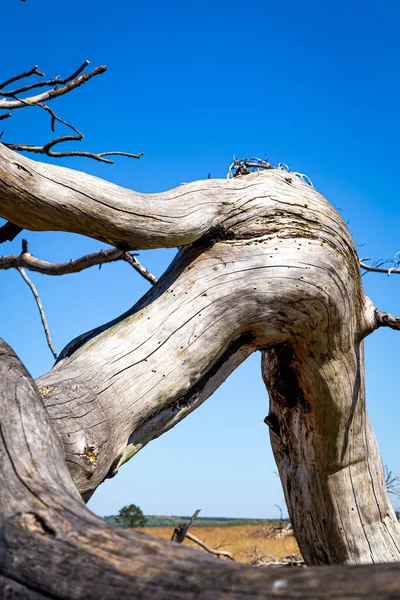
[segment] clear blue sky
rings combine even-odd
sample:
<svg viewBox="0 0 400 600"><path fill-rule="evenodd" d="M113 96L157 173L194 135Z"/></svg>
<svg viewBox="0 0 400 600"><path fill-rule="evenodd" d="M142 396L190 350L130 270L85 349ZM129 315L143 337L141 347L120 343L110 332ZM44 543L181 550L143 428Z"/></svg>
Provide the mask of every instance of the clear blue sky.
<svg viewBox="0 0 400 600"><path fill-rule="evenodd" d="M233 153L240 157L256 155L287 163L294 169L308 174L320 191L342 210L363 256L389 257L399 250L399 174L400 102L399 48L400 4L395 0L322 3L317 1L248 4L236 1L168 2L106 1L2 0L2 58L0 80L37 65L49 76L70 74L87 57L93 66L107 64L107 73L54 104L59 114L86 133L82 148L95 151L114 149L147 153L139 162L121 158L111 167L79 158L59 162L141 191L154 192L208 176L224 177ZM126 503L138 503L146 514L187 514L200 507L203 514L238 517L275 517L284 501L263 420L268 411L268 398L260 377L259 355L254 355L200 408L168 434L150 444L114 478L101 486L88 506L100 515L113 514ZM117 264L58 279L32 274L44 302L56 348L60 350L74 336L112 318L131 306L148 287L126 264ZM400 409L397 374L400 334L381 330L366 341L368 407L385 463L400 476L398 424ZM12 345L35 377L51 368L52 363L31 293L17 272L0 272L0 335ZM102 247L101 243L70 234L26 233L32 254L51 261L67 260ZM33 110L22 110L3 123L4 141L31 143L48 141L50 134L47 118ZM400 276L364 276L366 290L380 308L400 315ZM155 273L160 275L174 254L172 250L141 253L141 260ZM19 239L0 248L2 253L20 252Z"/></svg>

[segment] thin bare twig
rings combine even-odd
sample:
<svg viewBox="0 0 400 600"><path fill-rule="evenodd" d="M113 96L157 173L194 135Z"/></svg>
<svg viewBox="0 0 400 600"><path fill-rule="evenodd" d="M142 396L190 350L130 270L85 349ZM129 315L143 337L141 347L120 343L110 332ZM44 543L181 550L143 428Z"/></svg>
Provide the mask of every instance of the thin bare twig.
<svg viewBox="0 0 400 600"><path fill-rule="evenodd" d="M233 162L230 164L227 175L227 179L241 175L246 175L253 171L273 169L275 167L267 160L262 159L255 157L254 158L238 159L235 155L233 158ZM236 171L233 173L234 169Z"/></svg>
<svg viewBox="0 0 400 600"><path fill-rule="evenodd" d="M398 489L400 485L400 477L398 476L393 476L392 471L389 471L388 467L385 465L384 469L386 489L388 493L395 495L400 497L400 493Z"/></svg>
<svg viewBox="0 0 400 600"><path fill-rule="evenodd" d="M377 264L384 264L391 263L396 265L395 267L391 268L383 268L380 266L372 266L365 263L366 260L371 260L368 258L363 258L359 260L359 262L361 267L366 271L372 272L383 273L388 275L395 274L400 274L400 269L397 265L399 265L399 261L394 260L390 259L386 260L387 259L383 259Z"/></svg>
<svg viewBox="0 0 400 600"><path fill-rule="evenodd" d="M49 347L55 359L57 359L58 355L55 350L52 344L50 333L47 322L43 306L39 295L36 288L25 272L23 268L18 268L18 270L24 280L30 288L35 299L39 310L47 341Z"/></svg>
<svg viewBox="0 0 400 600"><path fill-rule="evenodd" d="M230 560L234 560L230 552L213 549L208 546L202 541L188 531L190 527L199 514L200 510L201 509L197 509L194 513L190 519L184 523L180 524L175 527L172 536L170 540L179 543L183 543L186 537L199 545L205 550L210 553L219 556L223 556L230 559Z"/></svg>
<svg viewBox="0 0 400 600"><path fill-rule="evenodd" d="M106 66L100 66L88 73L82 73L90 62L86 60L82 65L69 76L63 79L59 77L33 83L11 90L3 90L13 82L30 76L34 74L43 76L36 66L31 70L16 76L0 84L0 96L4 96L0 103L0 110L13 110L26 107L38 107L50 114L51 118L51 130L55 132L55 123L59 122L73 131L75 135L67 135L59 136L40 146L31 144L23 144L4 142L4 145L12 150L46 155L54 158L73 157L77 156L94 159L98 161L113 164L114 161L104 157L111 156L123 156L138 159L145 153L131 153L119 151L110 151L98 153L83 151L55 151L52 147L62 143L82 140L84 136L79 130L68 122L62 119L44 102L68 93L85 83L93 77L106 72ZM38 88L47 87L53 88L36 95L22 98L19 95ZM0 120L8 118L13 114L10 112L0 116Z"/></svg>
<svg viewBox="0 0 400 600"><path fill-rule="evenodd" d="M0 257L0 269L19 268L23 267L35 272L39 272L43 274L56 276L79 272L89 267L123 259L124 252L117 249L109 249L94 253L63 263L51 263L36 258L26 251L20 254Z"/></svg>
<svg viewBox="0 0 400 600"><path fill-rule="evenodd" d="M25 93L30 90L42 87L53 87L66 84L76 78L90 63L87 59L73 74L66 78L62 79L58 76L52 79L29 84L20 88L6 92L1 92L0 95L7 97L13 97L18 94ZM19 79L31 76L31 75L36 74L42 77L45 75L39 71L36 65L32 70L11 79L0 85L0 90L2 90L13 82Z"/></svg>
<svg viewBox="0 0 400 600"><path fill-rule="evenodd" d="M397 252L393 259L380 259L371 266L366 264L365 261L370 260L369 258L361 258L359 261L360 265L365 271L383 273L388 275L395 274L400 274L400 252ZM375 309L375 319L377 327L388 327L395 330L400 330L400 318L385 312ZM389 263L395 265L394 267L388 268L382 266Z"/></svg>
<svg viewBox="0 0 400 600"><path fill-rule="evenodd" d="M22 240L22 251L20 255L0 256L0 270L5 269L13 268L17 269L30 288L35 299L39 310L48 345L55 359L59 357L52 344L51 337L44 310L41 300L36 288L25 272L24 267L32 271L38 272L49 275L62 275L72 273L76 273L92 266L99 265L100 269L102 264L119 260L123 260L132 265L134 269L153 285L157 282L157 278L151 273L137 260L135 255L115 248L104 250L81 257L67 262L55 264L35 258L29 253L27 240Z"/></svg>
<svg viewBox="0 0 400 600"><path fill-rule="evenodd" d="M45 111L49 113L51 117L51 129L54 133L55 129L55 122L57 121L65 125L76 133L79 138L83 140L83 134L76 128L68 122L58 117L55 113L50 107L45 104L40 102L32 104L28 99L18 99L22 102L27 106L36 106L41 108Z"/></svg>
<svg viewBox="0 0 400 600"><path fill-rule="evenodd" d="M215 550L217 550L221 549L230 545L229 543L226 543L224 539L219 543L217 543L219 544L215 546Z"/></svg>
<svg viewBox="0 0 400 600"><path fill-rule="evenodd" d="M23 152L30 152L40 154L44 154L50 157L59 158L76 156L90 158L110 164L114 164L114 161L103 158L105 156L116 155L139 159L145 153L142 152L135 154L117 151L112 152L94 153L83 151L68 151L58 152L51 149L54 145L69 141L81 141L84 136L62 136L54 139L42 146L38 146L6 143L3 144L12 150Z"/></svg>
<svg viewBox="0 0 400 600"><path fill-rule="evenodd" d="M220 557L221 556L225 557L233 561L235 561L235 560L230 552L211 548L201 540L194 535L189 532L186 533L186 538L191 540L192 541L197 544L209 553Z"/></svg>
<svg viewBox="0 0 400 600"><path fill-rule="evenodd" d="M126 252L122 258L131 264L131 266L153 285L157 283L158 279L141 264L135 257L135 256L128 252Z"/></svg>
<svg viewBox="0 0 400 600"><path fill-rule="evenodd" d="M57 158L71 156L78 156L92 158L101 162L112 164L114 161L102 158L105 156L114 155L120 155L138 159L144 154L143 152L134 154L118 151L113 152L111 151L100 153L94 153L83 151L75 151L53 152L52 147L60 143L71 141L81 141L84 136L79 130L69 123L57 116L51 108L41 102L34 105L43 109L51 115L51 129L55 132L55 125L56 121L60 122L75 132L76 136L60 136L50 141L42 146L38 146L21 144L4 143L4 145L13 150L22 152L24 151L43 154ZM22 101L28 106L33 105L24 99Z"/></svg>
<svg viewBox="0 0 400 600"><path fill-rule="evenodd" d="M35 74L42 77L45 76L43 75L45 74L38 70L38 66L36 65L30 70L22 73L18 75L12 77L4 82L0 84L0 90L4 89L4 87L6 87L12 83L18 80L25 78L27 78Z"/></svg>
<svg viewBox="0 0 400 600"><path fill-rule="evenodd" d="M13 110L23 108L28 104L33 105L47 101L66 94L87 82L92 78L103 73L107 70L105 65L101 65L88 73L84 73L71 80L68 78L66 79L67 83L58 87L54 88L32 97L22 99L7 100L6 98L0 100L0 110ZM52 80L46 85L56 85L60 82L56 80ZM0 92L0 95L4 96L7 92ZM15 91L11 92L11 94L15 96Z"/></svg>
<svg viewBox="0 0 400 600"><path fill-rule="evenodd" d="M38 153L57 158L72 156L77 156L90 158L113 165L114 161L103 158L104 156L115 155L120 155L138 159L145 153L141 152L136 154L117 151L113 152L111 151L100 153L93 153L85 151L72 151L56 152L52 150L53 146L60 143L71 141L81 141L84 136L79 130L69 123L57 116L55 112L48 106L40 102L33 105L41 108L50 114L51 118L51 129L55 132L55 125L56 121L60 122L75 132L75 136L60 136L50 141L42 146L38 146L22 144L4 143L4 145L11 149L16 151ZM21 99L20 101L29 106L33 106L29 100Z"/></svg>
<svg viewBox="0 0 400 600"><path fill-rule="evenodd" d="M62 263L52 263L42 260L36 258L29 253L27 240L22 240L22 254L6 256L0 256L0 270L12 268L25 268L32 271L39 272L43 274L56 276L80 272L85 269L93 266L123 260L127 262L140 274L153 285L157 282L157 278L150 272L137 260L136 255L125 251L114 248L100 251L95 253L88 254L82 257Z"/></svg>

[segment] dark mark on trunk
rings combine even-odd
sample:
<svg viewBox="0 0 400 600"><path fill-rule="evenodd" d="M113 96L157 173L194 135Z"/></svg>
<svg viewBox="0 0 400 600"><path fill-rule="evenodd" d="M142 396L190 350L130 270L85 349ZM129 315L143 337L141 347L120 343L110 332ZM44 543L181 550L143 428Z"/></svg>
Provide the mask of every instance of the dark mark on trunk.
<svg viewBox="0 0 400 600"><path fill-rule="evenodd" d="M264 421L268 426L272 432L280 438L281 436L279 422L277 415L274 413L269 413L269 415L265 417Z"/></svg>
<svg viewBox="0 0 400 600"><path fill-rule="evenodd" d="M215 243L228 240L235 240L235 233L230 229L220 224L210 228L201 238L192 243L191 247L202 251L206 250L212 247Z"/></svg>
<svg viewBox="0 0 400 600"><path fill-rule="evenodd" d="M305 413L310 412L311 407L305 397L302 389L299 384L298 378L295 367L296 358L294 353L289 344L284 343L274 347L269 353L270 367L271 378L268 385L269 391L272 396L274 401L284 407L290 408L301 407Z"/></svg>
<svg viewBox="0 0 400 600"><path fill-rule="evenodd" d="M178 406L180 408L195 401L204 389L208 381L214 376L215 376L224 364L245 345L250 345L254 340L254 334L251 332L247 332L242 334L232 342L225 351L200 380L183 396L178 401Z"/></svg>

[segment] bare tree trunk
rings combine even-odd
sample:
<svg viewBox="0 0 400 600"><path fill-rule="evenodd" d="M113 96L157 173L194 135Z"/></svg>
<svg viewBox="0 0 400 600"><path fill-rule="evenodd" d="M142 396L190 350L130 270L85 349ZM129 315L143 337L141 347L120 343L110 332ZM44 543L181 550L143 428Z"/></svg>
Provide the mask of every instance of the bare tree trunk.
<svg viewBox="0 0 400 600"><path fill-rule="evenodd" d="M285 345L266 351L263 356L263 375L270 394L270 412L269 417L272 445L285 493L286 500L295 535L307 564L355 563L382 562L399 559L400 540L395 515L386 494L383 470L378 447L365 410L364 369L361 345L357 343L340 352L328 339L320 345L300 340L293 346Z"/></svg>
<svg viewBox="0 0 400 600"><path fill-rule="evenodd" d="M387 600L400 597L399 565L385 565L369 567L310 569L303 571L274 572L223 561L187 547L140 533L113 528L86 509L74 485L63 457L63 448L47 414L36 386L11 349L0 339L0 459L2 482L0 493L0 597L5 598L76 600L110 600L127 598L145 600L229 600L281 598L289 599L368 598Z"/></svg>
<svg viewBox="0 0 400 600"><path fill-rule="evenodd" d="M363 292L356 251L349 231L338 213L317 191L284 171L273 170L228 180L196 182L159 195L139 195L81 173L38 163L15 154L0 146L0 214L17 225L33 229L73 231L112 243L124 249L184 245L165 275L128 313L70 343L51 372L39 379L38 384L50 419L61 439L74 483L85 498L107 477L148 442L168 430L203 402L252 351L263 350L263 374L271 397L270 423L272 440L297 540L308 564L380 562L400 560L400 527L387 499L379 454L365 411L362 339L377 327L373 305Z"/></svg>

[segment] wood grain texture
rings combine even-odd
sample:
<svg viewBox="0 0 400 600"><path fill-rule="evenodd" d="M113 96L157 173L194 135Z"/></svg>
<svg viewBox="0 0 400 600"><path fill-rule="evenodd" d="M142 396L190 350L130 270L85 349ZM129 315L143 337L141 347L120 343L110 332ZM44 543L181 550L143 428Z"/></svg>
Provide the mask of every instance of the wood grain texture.
<svg viewBox="0 0 400 600"><path fill-rule="evenodd" d="M131 310L109 323L73 340L64 350L52 371L37 380L49 417L60 438L74 483L85 498L148 442L171 428L208 398L234 368L255 350L263 352L263 374L271 400L269 422L273 446L297 540L308 564L384 562L400 560L400 528L387 497L378 448L366 414L362 339L376 328L375 309L362 288L357 254L350 234L339 214L319 192L289 174L274 169L228 180L198 181L161 194L138 194L81 173L30 161L0 147L0 187L3 197L0 214L20 226L36 229L63 229L102 239L123 247L144 248L179 245L183 246L164 276Z"/></svg>
<svg viewBox="0 0 400 600"><path fill-rule="evenodd" d="M114 529L86 509L75 487L63 458L61 444L48 416L36 386L9 346L0 340L0 454L1 484L0 495L0 597L36 600L44 598L72 600L110 600L127 598L145 600L227 600L283 598L320 599L339 597L343 599L379 598L385 600L400 598L400 565L272 570L229 563L189 548L136 532Z"/></svg>

